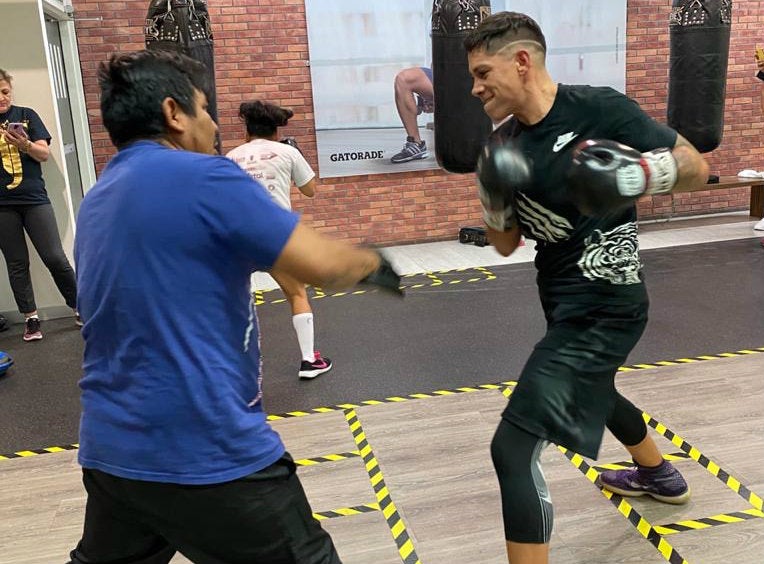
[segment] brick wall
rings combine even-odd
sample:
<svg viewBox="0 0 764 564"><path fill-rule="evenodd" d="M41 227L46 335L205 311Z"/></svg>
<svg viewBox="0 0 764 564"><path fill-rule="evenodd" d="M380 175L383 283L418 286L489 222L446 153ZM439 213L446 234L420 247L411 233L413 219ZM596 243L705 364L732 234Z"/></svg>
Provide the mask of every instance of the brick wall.
<svg viewBox="0 0 764 564"><path fill-rule="evenodd" d="M219 120L224 151L243 141L243 128L236 115L240 101L257 96L292 108L296 113L283 133L297 137L311 165L317 167L309 68L305 64L308 54L304 0L209 0L209 10L215 36L215 57ZM433 171L323 179L313 200L295 199L295 209L303 213L304 220L322 231L356 242L391 244L455 238L460 226L481 224L473 176ZM764 169L764 146L759 139L763 124L753 54L764 12L764 1L734 1L727 89L724 136L721 146L708 156L713 174L732 175L745 168ZM100 122L96 66L113 52L143 48L143 29L148 0L128 0L117 2L74 0L79 47L97 169L101 170L114 151ZM668 18L671 0L628 0L626 89L654 118L665 122L667 93L669 45ZM642 219L748 209L748 189L688 193L642 200L638 208Z"/></svg>

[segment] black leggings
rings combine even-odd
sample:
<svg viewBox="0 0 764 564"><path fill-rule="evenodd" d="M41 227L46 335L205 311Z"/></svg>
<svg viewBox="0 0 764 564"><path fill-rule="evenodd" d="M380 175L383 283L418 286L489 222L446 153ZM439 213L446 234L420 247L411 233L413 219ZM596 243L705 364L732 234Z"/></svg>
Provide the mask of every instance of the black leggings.
<svg viewBox="0 0 764 564"><path fill-rule="evenodd" d="M491 443L491 455L500 485L505 536L506 540L521 543L545 544L549 542L553 524L553 505L540 463L539 457L547 442L502 418ZM621 395L617 394L614 408L607 421L607 427L622 444L632 446L641 442L647 435L647 428L642 416L642 412Z"/></svg>
<svg viewBox="0 0 764 564"><path fill-rule="evenodd" d="M76 282L74 272L62 248L52 204L36 204L32 205L0 205L0 249L6 261L10 285L19 311L24 315L36 311L36 306L30 273L29 254L24 234L25 230L40 257L52 276L67 305L72 309L76 309Z"/></svg>

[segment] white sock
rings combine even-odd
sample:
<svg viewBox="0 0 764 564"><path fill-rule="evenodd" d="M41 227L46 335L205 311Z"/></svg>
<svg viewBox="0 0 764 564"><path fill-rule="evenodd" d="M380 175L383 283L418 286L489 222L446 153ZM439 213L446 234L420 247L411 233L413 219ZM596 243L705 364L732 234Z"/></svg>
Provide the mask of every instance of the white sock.
<svg viewBox="0 0 764 564"><path fill-rule="evenodd" d="M292 318L293 325L296 332L299 345L301 351L302 359L309 362L315 362L314 345L314 338L313 317L312 313L295 314Z"/></svg>

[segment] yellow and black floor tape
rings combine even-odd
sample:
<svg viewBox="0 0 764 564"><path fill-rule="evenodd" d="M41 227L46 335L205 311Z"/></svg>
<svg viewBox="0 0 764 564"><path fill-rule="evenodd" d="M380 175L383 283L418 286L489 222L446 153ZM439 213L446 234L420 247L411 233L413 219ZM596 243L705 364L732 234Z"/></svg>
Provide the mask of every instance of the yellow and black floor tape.
<svg viewBox="0 0 764 564"><path fill-rule="evenodd" d="M399 554L404 564L421 564L418 557L413 543L407 531L404 523L393 501L385 483L382 473L373 451L367 440L360 422L354 409L346 409L344 413L354 439L364 461L368 475L379 505L398 548Z"/></svg>
<svg viewBox="0 0 764 564"><path fill-rule="evenodd" d="M600 472L607 470L618 470L630 468L634 465L633 461L622 461L618 462L615 462L598 465L593 465L592 467L595 471ZM672 453L663 454L663 458L668 461L687 460L690 456L683 452L676 452Z"/></svg>
<svg viewBox="0 0 764 564"><path fill-rule="evenodd" d="M317 519L327 519L377 511L383 512L404 564L420 564L413 543L387 489L379 466L358 419L354 408L488 390L499 390L508 398L516 382L506 381L497 383L384 398L380 400L368 400L355 404L344 404L268 416L268 420L274 420L342 410L348 423L359 450L297 460L296 464L304 466L337 461L361 456L378 502L313 513ZM667 460L692 459L749 503L753 509L720 514L708 517L655 526L647 521L621 496L600 488L601 492L660 553L671 564L685 564L686 560L666 541L665 536L692 530L698 530L756 519L764 518L764 502L762 498L678 435L648 414L643 413L646 423L683 451L664 455ZM625 372L750 355L764 352L764 347L731 352L621 367L620 371ZM581 456L562 447L557 447L593 484L601 470L627 468L631 462L615 462L590 466ZM0 456L0 461L66 451L76 450L80 445L73 443L67 445L19 451Z"/></svg>
<svg viewBox="0 0 764 564"><path fill-rule="evenodd" d="M327 511L313 513L314 518L318 520L322 520L341 517L344 517L366 513L381 511L380 503L369 503L356 506Z"/></svg>
<svg viewBox="0 0 764 564"><path fill-rule="evenodd" d="M626 372L671 366L675 366L706 361L738 357L757 354L764 352L764 347L750 349L745 349L734 352L721 353L713 355L703 355L695 357L682 358L670 361L660 361L649 364L637 364L626 366L619 367L619 372Z"/></svg>
<svg viewBox="0 0 764 564"><path fill-rule="evenodd" d="M601 493L623 514L642 536L652 544L669 563L676 564L686 564L686 560L662 536L693 530L697 530L764 517L761 498L683 439L646 413L642 413L645 422L683 451L664 455L665 460L693 459L752 505L754 509L727 513L694 520L688 520L668 525L654 526L641 516L624 497L599 487ZM606 469L624 469L634 465L630 462L616 462L593 466L587 463L583 457L563 447L557 447L584 476L595 485L599 473ZM513 391L509 387L501 391L505 397L509 397Z"/></svg>
<svg viewBox="0 0 764 564"><path fill-rule="evenodd" d="M381 510L379 503L370 503L347 507L327 511L315 512L312 515L318 520L322 520L341 517L345 517L365 513L373 512ZM324 463L335 462L352 458L356 458L361 456L360 451L356 450L342 453L332 454L303 459L299 459L294 461L297 466L311 466Z"/></svg>
<svg viewBox="0 0 764 564"><path fill-rule="evenodd" d="M402 281L407 282L399 286L404 290L408 291L431 287L446 286L452 286L464 283L470 283L483 282L496 279L496 275L484 267L467 268L410 274L402 276ZM360 295L377 292L377 289L360 289L349 291L328 293L317 287L308 286L307 291L309 299L333 298ZM285 303L286 299L278 288L264 290L256 290L252 292L255 305L278 304Z"/></svg>
<svg viewBox="0 0 764 564"><path fill-rule="evenodd" d="M314 408L308 411L298 411L267 415L268 420L275 420L298 417L303 417L313 414L347 410L367 406L378 405L390 403L399 403L412 400L424 399L466 393L471 393L486 390L500 390L507 386L511 386L517 383L513 381L507 381L494 384L488 384L458 388L449 390L438 390L428 393L416 393L405 396L394 396L381 399L367 400L357 403L348 403Z"/></svg>
<svg viewBox="0 0 764 564"><path fill-rule="evenodd" d="M418 393L405 396L395 396L381 399L367 400L357 403L349 403L313 408L309 410L288 412L268 415L268 420L277 420L346 410L365 406L408 401L416 399L424 399L447 395L475 392L483 390L503 390L506 386L515 385L514 380L495 383L464 387L448 390L439 390L428 393ZM623 373L655 368L738 357L754 354L764 353L764 347L759 347L732 352L678 359L671 361L660 361L649 364L636 364L619 368ZM41 449L33 449L4 454L0 454L0 461L49 453L77 449L78 445L73 444L69 445L48 447Z"/></svg>
<svg viewBox="0 0 764 564"><path fill-rule="evenodd" d="M762 511L764 504L762 498L751 490L690 444L681 437L673 432L664 425L656 420L646 413L643 413L643 417L647 424L670 441L722 482L733 491L744 499L757 510Z"/></svg>
<svg viewBox="0 0 764 564"><path fill-rule="evenodd" d="M69 445L48 447L41 449L19 451L7 454L0 455L0 461L4 460L8 460L16 458L26 458L38 455L52 453L74 450L79 448L78 444L74 443Z"/></svg>
<svg viewBox="0 0 764 564"><path fill-rule="evenodd" d="M694 520L687 520L675 523L663 525L657 525L653 528L661 535L669 535L692 530L697 530L755 519L764 518L764 512L756 509L748 509L743 511L727 513Z"/></svg>
<svg viewBox="0 0 764 564"><path fill-rule="evenodd" d="M604 489L600 488L601 492L635 528L643 538L647 540L660 552L664 559L672 564L688 564L686 560L682 557L670 543L664 539L657 529L641 516L628 501L619 495ZM583 457L562 447L556 447L568 458L570 462L584 474L589 481L595 484L599 473L587 463Z"/></svg>
<svg viewBox="0 0 764 564"><path fill-rule="evenodd" d="M334 462L360 456L360 451L356 450L337 454L330 454L318 457L295 460L295 464L298 466L309 466L329 462Z"/></svg>

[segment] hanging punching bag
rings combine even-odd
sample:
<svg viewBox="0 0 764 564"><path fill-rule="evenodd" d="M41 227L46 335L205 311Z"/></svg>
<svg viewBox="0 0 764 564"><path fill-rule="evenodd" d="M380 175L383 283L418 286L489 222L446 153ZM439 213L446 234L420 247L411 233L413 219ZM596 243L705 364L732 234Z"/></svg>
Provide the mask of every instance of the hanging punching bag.
<svg viewBox="0 0 764 564"><path fill-rule="evenodd" d="M472 81L467 62L467 55L462 43L467 33L478 26L481 21L490 14L490 0L434 0L432 11L432 58L434 101L434 130L436 158L440 166L449 172L460 173L474 172L480 151L492 128L491 121L483 110L479 99L471 95Z"/></svg>
<svg viewBox="0 0 764 564"><path fill-rule="evenodd" d="M727 70L730 38L732 0L674 0L670 20L670 64L667 120L669 125L690 141L700 153L709 152L719 146L722 137Z"/></svg>
<svg viewBox="0 0 764 564"><path fill-rule="evenodd" d="M145 39L145 48L180 52L204 64L207 70L204 77L205 85L204 89L208 103L208 112L214 121L218 123L214 66L213 39L206 0L151 0L146 18ZM219 132L216 147L219 152Z"/></svg>

